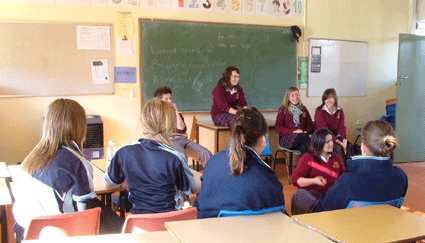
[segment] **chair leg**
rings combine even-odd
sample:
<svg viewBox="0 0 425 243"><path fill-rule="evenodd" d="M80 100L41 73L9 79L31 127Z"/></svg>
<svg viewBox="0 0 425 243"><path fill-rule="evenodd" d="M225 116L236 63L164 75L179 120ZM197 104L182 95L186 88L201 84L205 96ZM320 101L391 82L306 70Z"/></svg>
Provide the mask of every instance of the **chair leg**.
<svg viewBox="0 0 425 243"><path fill-rule="evenodd" d="M293 165L293 154L291 151L289 154L288 168L289 166L288 171L288 176L289 184L291 184L292 169Z"/></svg>

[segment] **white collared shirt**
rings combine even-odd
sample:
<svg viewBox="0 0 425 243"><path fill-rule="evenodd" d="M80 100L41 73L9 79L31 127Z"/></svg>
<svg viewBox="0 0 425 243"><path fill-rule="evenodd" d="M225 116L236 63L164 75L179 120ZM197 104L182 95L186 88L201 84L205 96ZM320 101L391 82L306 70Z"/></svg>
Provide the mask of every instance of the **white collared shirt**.
<svg viewBox="0 0 425 243"><path fill-rule="evenodd" d="M326 105L323 105L322 109L325 110L328 114L332 115L336 113L338 109L339 111L341 108L340 107L336 107L336 109L334 109L333 113L330 112Z"/></svg>

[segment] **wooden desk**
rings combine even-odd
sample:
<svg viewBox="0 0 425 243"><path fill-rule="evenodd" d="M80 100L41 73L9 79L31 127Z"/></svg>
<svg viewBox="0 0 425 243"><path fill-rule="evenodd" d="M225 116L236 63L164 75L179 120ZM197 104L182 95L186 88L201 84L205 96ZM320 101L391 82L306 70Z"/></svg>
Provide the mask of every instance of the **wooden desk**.
<svg viewBox="0 0 425 243"><path fill-rule="evenodd" d="M197 136L196 141L201 145L207 148L214 154L218 152L226 149L228 144L230 141L230 128L226 127L219 126L215 126L210 118L206 119L200 120L196 122ZM271 119L266 119L267 123L269 127L269 140L272 151L275 152L277 148L277 134L275 130L275 121Z"/></svg>
<svg viewBox="0 0 425 243"><path fill-rule="evenodd" d="M348 242L352 243L361 242L408 242L425 239L425 218L401 209L388 205L375 205L358 208L354 208L307 214L293 216L295 221L311 229L316 230L327 237L337 242Z"/></svg>
<svg viewBox="0 0 425 243"><path fill-rule="evenodd" d="M4 243L8 243L8 236L9 238L8 232L7 215L6 210L6 206L12 204L12 198L10 188L8 184L8 182L6 178L0 178L0 213L1 233L1 242Z"/></svg>
<svg viewBox="0 0 425 243"><path fill-rule="evenodd" d="M185 243L224 242L241 242L245 243L254 242L265 242L269 243L276 242L313 242L317 243L324 242L332 242L318 233L296 224L291 218L281 213L272 213L263 215L230 217L222 218L215 218L192 220L182 221L166 222L165 227L177 238L179 242Z"/></svg>
<svg viewBox="0 0 425 243"><path fill-rule="evenodd" d="M131 243L168 243L179 242L167 231L159 231L157 232L136 233L130 234L111 234L107 235L85 236L81 236L65 238L56 238L52 241L44 240L34 240L22 241L25 242L31 243L44 242L53 242L76 243L92 243L96 242L109 243L116 243L120 242Z"/></svg>

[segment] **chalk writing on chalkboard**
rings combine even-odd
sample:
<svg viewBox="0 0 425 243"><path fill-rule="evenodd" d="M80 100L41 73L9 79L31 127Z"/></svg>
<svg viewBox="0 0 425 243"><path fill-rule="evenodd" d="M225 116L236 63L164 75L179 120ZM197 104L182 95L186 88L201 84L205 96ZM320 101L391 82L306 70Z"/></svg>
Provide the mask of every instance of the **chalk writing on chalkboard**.
<svg viewBox="0 0 425 243"><path fill-rule="evenodd" d="M244 89L249 105L262 109L278 109L280 105L287 87L295 85L296 77L296 44L289 29L285 28L258 26L234 25L141 20L141 39L142 43L141 64L144 100L151 98L153 90L160 85L170 86L173 90L173 98L181 111L209 111L212 103L212 92L223 72L227 66L237 66L241 72L240 84Z"/></svg>

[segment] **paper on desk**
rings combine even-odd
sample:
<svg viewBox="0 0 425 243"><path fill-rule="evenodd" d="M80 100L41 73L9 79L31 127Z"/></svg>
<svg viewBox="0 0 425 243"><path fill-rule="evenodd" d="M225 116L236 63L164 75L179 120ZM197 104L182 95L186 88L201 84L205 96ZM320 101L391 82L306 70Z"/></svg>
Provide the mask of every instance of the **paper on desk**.
<svg viewBox="0 0 425 243"><path fill-rule="evenodd" d="M110 41L111 34L111 30L109 26L92 26L78 25L76 31L77 29L77 48L80 50L111 50L111 39Z"/></svg>
<svg viewBox="0 0 425 243"><path fill-rule="evenodd" d="M108 65L107 60L94 60L91 62L93 83L96 84L100 84L109 83L109 78Z"/></svg>
<svg viewBox="0 0 425 243"><path fill-rule="evenodd" d="M132 40L130 39L126 39L128 40L116 40L117 44L117 55L120 56L131 56L133 55L133 51Z"/></svg>

